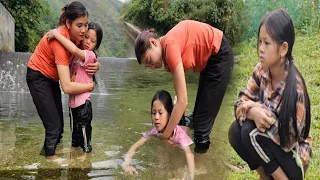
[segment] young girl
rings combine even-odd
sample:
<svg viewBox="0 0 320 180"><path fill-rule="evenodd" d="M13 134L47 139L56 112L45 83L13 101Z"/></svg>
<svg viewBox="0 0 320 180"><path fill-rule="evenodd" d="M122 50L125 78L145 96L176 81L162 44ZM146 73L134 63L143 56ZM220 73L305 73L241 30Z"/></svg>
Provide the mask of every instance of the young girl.
<svg viewBox="0 0 320 180"><path fill-rule="evenodd" d="M229 130L229 142L242 159L247 162L251 170L256 170L259 174L261 179L268 179L270 178L282 180L289 179L303 179L305 173L310 162L311 154L311 138L309 134L311 117L310 112L310 102L306 86L303 78L294 63L292 52L295 36L293 22L285 10L275 10L265 15L259 27L258 36L258 51L260 62L256 67L248 83L246 90L240 92L239 97L235 104L235 111L236 121L233 122Z"/></svg>
<svg viewBox="0 0 320 180"><path fill-rule="evenodd" d="M85 66L89 63L92 63L96 61L96 56L94 50L98 49L100 45L102 39L103 33L101 27L96 23L90 22L88 25L88 30L81 44L83 50L80 49L74 44L55 30L51 30L47 35L49 40L54 38L58 40L65 48L75 56L73 60L70 65L71 73L71 81L84 84L92 83L94 76L87 74L85 70ZM90 91L79 94L73 94L69 95L69 105L71 109L71 119L73 119L72 143L72 147L82 147L84 152L88 153L92 151L91 141L92 129L91 125L92 117L92 108L90 100Z"/></svg>
<svg viewBox="0 0 320 180"><path fill-rule="evenodd" d="M39 115L45 129L45 138L43 148L45 155L49 160L56 161L61 161L56 155L56 147L62 137L64 124L62 107L60 83L64 93L69 94L77 94L90 91L94 88L94 83L82 84L70 81L70 71L69 66L72 56L58 41L54 40L49 42L45 34L37 46L28 63L26 78L30 93ZM84 5L78 1L74 1L63 8L63 12L60 17L58 31L62 35L77 45L83 39L88 29L87 27L88 21L88 13ZM88 64L87 72L91 74L96 72L99 67L99 62Z"/></svg>
<svg viewBox="0 0 320 180"><path fill-rule="evenodd" d="M171 97L169 93L165 90L161 90L156 93L152 100L151 105L151 114L153 123L155 127L149 131L143 134L143 137L134 144L129 150L126 154L125 160L122 165L125 172L132 174L133 172L137 173L133 166L130 165L130 162L137 148L141 146L153 136L157 136L164 131L167 126L168 122L173 109L173 105ZM188 174L187 179L193 179L194 175L194 158L193 154L190 149L189 145L193 143L191 139L187 134L185 127L177 125L174 129L173 133L171 134L169 140L168 138L168 143L179 146L180 148L184 150L186 156L188 168Z"/></svg>

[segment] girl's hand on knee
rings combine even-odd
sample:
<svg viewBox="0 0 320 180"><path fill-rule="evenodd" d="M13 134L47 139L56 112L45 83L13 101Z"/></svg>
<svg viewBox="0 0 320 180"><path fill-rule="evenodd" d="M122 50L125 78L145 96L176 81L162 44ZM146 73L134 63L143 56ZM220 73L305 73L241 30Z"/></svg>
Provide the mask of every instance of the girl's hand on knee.
<svg viewBox="0 0 320 180"><path fill-rule="evenodd" d="M268 110L264 108L260 107L252 107L249 111L250 113L252 118L250 119L253 119L259 131L264 132L265 132L266 129L269 129L274 122L273 118L272 117L272 113Z"/></svg>

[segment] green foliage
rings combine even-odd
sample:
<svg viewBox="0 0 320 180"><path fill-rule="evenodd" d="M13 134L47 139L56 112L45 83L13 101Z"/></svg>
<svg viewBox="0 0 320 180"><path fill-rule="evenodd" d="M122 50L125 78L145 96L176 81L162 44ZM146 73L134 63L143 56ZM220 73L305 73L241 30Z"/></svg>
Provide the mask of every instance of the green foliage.
<svg viewBox="0 0 320 180"><path fill-rule="evenodd" d="M118 46L118 48L117 46L118 51L116 55L116 57L123 58L125 58L130 45L129 45L128 41L122 41Z"/></svg>
<svg viewBox="0 0 320 180"><path fill-rule="evenodd" d="M301 32L305 32L309 33L318 30L320 26L319 19L320 12L319 9L319 4L318 0L276 0L278 1L270 0L262 0L258 1L252 0L246 0L247 9L249 9L249 16L252 21L252 25L247 27L248 28L247 33L244 37L249 38L256 35L260 22L264 15L269 11L276 9L282 8L288 11L289 15L293 19L294 25L297 30Z"/></svg>
<svg viewBox="0 0 320 180"><path fill-rule="evenodd" d="M168 0L133 0L129 3L125 4L122 13L125 20L133 23L141 27L154 27L160 34L164 34L180 21L187 19L195 20L207 23L224 31L228 38L235 42L242 40L242 36L245 24L241 24L241 21L247 17L245 9L245 3L241 0L214 0L216 1L208 0L201 0L197 1L191 0L178 0L174 1Z"/></svg>
<svg viewBox="0 0 320 180"><path fill-rule="evenodd" d="M24 52L28 51L32 52L42 36L40 30L41 25L40 21L42 17L50 12L48 6L44 4L39 0L14 0L16 1L8 0L4 0L3 3L4 7L9 11L15 20L15 51Z"/></svg>
<svg viewBox="0 0 320 180"><path fill-rule="evenodd" d="M197 0L199 1L191 0L132 0L132 1L124 5L122 12L123 19L143 28L148 28L153 27L162 35L164 34L179 22L186 19L192 19L207 23L217 28L221 29L230 40L235 43L248 39L256 35L258 27L263 16L269 11L280 8L284 8L288 11L294 22L296 29L302 32L311 32L319 29L319 17L320 13L319 8L319 0L276 0L262 0L258 1L254 0Z"/></svg>

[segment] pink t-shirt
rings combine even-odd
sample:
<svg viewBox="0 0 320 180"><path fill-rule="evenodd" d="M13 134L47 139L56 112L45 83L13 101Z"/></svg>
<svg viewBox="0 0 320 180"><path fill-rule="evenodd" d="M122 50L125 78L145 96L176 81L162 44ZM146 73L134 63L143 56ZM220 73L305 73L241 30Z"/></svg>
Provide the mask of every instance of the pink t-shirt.
<svg viewBox="0 0 320 180"><path fill-rule="evenodd" d="M187 146L193 144L193 142L189 136L188 135L186 131L187 131L187 127L177 125L174 129L173 136L170 140L173 145L177 145L181 147ZM148 139L152 137L153 136L157 136L158 134L158 130L155 128L154 128L149 131L144 133L143 132L143 136Z"/></svg>
<svg viewBox="0 0 320 180"><path fill-rule="evenodd" d="M74 57L74 58L70 65L71 79L72 82L80 83L84 84L91 83L93 80L92 75L88 75L86 71L85 73L85 68L84 66L89 63L93 63L96 61L96 57L93 51L91 51L85 50L85 59L86 60L82 61L77 57ZM86 93L76 94L70 94L69 97L69 105L71 108L75 108L85 103L86 100L90 100L90 92L84 92Z"/></svg>

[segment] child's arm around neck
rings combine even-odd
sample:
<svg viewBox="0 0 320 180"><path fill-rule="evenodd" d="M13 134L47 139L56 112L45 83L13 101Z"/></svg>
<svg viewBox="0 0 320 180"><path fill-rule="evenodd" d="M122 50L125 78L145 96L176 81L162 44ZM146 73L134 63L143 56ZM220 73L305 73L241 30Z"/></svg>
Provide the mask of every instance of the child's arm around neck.
<svg viewBox="0 0 320 180"><path fill-rule="evenodd" d="M54 30L50 30L47 34L48 40L55 39L59 41L72 55L76 56L82 60L83 62L85 59L85 51L80 49L72 42L57 31L57 29L52 29Z"/></svg>

